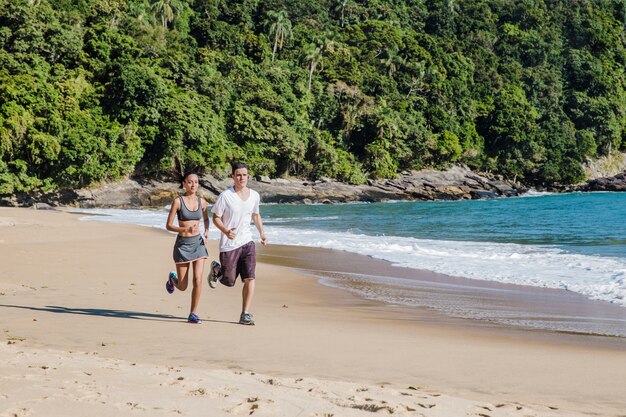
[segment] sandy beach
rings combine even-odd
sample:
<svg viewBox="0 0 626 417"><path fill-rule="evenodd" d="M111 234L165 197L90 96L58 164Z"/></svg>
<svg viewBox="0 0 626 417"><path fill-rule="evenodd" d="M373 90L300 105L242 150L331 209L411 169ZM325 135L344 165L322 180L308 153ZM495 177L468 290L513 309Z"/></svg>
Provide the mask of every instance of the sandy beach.
<svg viewBox="0 0 626 417"><path fill-rule="evenodd" d="M167 294L163 285L172 266L171 251L174 235L140 226L77 221L80 216L66 211L0 208L0 253L3 273L0 277L1 332L0 353L0 416L291 416L324 417L383 415L406 416L626 416L626 339L530 330L447 316L424 309L410 309L364 300L347 292L320 285L316 276L306 272L306 262L271 262L272 258L300 259L308 249L279 246L260 249L256 295L253 310L257 326L238 326L241 287L210 289L205 280L199 314L204 323L197 325L186 324L191 291ZM315 262L351 265L355 257L322 251ZM210 241L210 259L217 259L217 242Z"/></svg>

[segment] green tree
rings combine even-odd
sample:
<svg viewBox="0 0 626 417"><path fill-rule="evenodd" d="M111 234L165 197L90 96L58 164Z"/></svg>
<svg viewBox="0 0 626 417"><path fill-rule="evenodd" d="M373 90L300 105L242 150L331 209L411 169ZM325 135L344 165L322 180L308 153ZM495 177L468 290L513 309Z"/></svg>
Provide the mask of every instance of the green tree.
<svg viewBox="0 0 626 417"><path fill-rule="evenodd" d="M387 68L387 74L392 78L397 71L399 65L402 65L407 61L400 55L397 47L391 47L386 49L385 53L386 57L381 59L382 64Z"/></svg>
<svg viewBox="0 0 626 417"><path fill-rule="evenodd" d="M177 8L173 2L173 0L156 0L151 4L151 9L157 18L160 19L163 28L167 28L168 23L172 23L174 19L176 14Z"/></svg>
<svg viewBox="0 0 626 417"><path fill-rule="evenodd" d="M274 38L274 43L272 51L272 62L274 60L277 50L282 49L287 38L292 36L292 25L285 10L281 10L279 11L272 11L268 12L269 35Z"/></svg>
<svg viewBox="0 0 626 417"><path fill-rule="evenodd" d="M313 75L317 67L322 60L322 51L321 47L315 44L309 44L305 50L305 59L308 66L308 90L311 91L312 79Z"/></svg>

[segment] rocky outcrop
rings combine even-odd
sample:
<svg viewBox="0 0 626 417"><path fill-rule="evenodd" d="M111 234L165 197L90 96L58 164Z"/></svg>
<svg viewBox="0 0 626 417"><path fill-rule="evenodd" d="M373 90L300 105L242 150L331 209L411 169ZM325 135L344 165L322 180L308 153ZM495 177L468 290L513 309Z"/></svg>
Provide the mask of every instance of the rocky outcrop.
<svg viewBox="0 0 626 417"><path fill-rule="evenodd" d="M601 178L591 179L582 184L580 184L570 188L571 191L582 191L586 192L595 191L626 191L626 171L611 177L605 177Z"/></svg>
<svg viewBox="0 0 626 417"><path fill-rule="evenodd" d="M564 187L563 191L579 191L583 192L604 191L626 191L626 153L620 152L613 152L609 155L592 160L592 159L587 160L583 166L587 180L583 183Z"/></svg>
<svg viewBox="0 0 626 417"><path fill-rule="evenodd" d="M309 204L314 203L369 202L393 200L447 200L478 199L515 196L527 192L524 187L492 177L475 173L465 167L457 166L445 171L427 170L404 172L392 180L372 180L362 185L350 185L326 179L311 181L295 179L270 179L266 177L251 178L249 184L250 188L257 190L265 203L292 203ZM104 185L100 187L40 196L13 196L11 201L1 201L5 205L31 206L37 203L44 203L52 206L65 205L85 208L106 207L128 208L133 207L161 207L170 203L181 191L179 184L156 181L141 181L129 179L124 181ZM231 178L221 179L208 175L200 177L201 190L198 192L211 203L215 201L217 195L232 184Z"/></svg>
<svg viewBox="0 0 626 417"><path fill-rule="evenodd" d="M626 153L620 152L613 152L608 155L600 157L596 159L588 159L584 162L583 167L586 179L589 180L604 178L610 178L626 171Z"/></svg>

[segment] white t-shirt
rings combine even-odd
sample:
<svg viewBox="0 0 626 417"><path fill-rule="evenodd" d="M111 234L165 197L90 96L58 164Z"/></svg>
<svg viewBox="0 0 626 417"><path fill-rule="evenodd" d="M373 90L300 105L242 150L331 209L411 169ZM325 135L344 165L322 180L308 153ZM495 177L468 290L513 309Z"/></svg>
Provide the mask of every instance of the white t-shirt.
<svg viewBox="0 0 626 417"><path fill-rule="evenodd" d="M251 227L252 213L259 213L260 195L255 191L250 189L250 194L247 200L242 200L232 186L219 195L218 199L211 209L212 213L220 217L225 227L228 229L237 228L235 239L230 240L225 234L221 233L219 247L220 252L228 252L243 246L253 240Z"/></svg>

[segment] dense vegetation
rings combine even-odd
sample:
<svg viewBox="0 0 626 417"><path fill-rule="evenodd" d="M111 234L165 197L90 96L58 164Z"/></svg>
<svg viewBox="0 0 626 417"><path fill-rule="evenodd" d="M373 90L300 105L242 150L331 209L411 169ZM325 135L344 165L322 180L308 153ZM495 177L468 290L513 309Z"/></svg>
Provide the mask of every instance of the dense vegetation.
<svg viewBox="0 0 626 417"><path fill-rule="evenodd" d="M624 0L41 0L0 0L0 194L81 186L132 175L167 177L191 167L223 176L233 158L247 161L256 175L314 177L328 176L354 184L369 178L393 177L399 170L461 163L529 183L569 183L582 179L581 161L626 148L626 6Z"/></svg>

